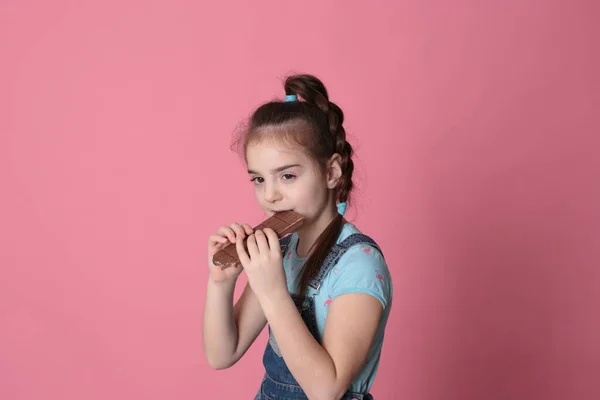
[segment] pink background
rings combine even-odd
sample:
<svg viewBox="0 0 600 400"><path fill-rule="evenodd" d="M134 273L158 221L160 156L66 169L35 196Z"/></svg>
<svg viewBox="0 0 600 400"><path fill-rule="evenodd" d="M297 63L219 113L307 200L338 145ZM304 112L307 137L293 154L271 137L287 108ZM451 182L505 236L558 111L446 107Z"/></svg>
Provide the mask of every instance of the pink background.
<svg viewBox="0 0 600 400"><path fill-rule="evenodd" d="M355 1L331 2L53 1L2 1L0 5L0 399L251 399L259 385L264 334L243 360L229 371L211 371L202 355L201 319L206 278L206 238L221 225L235 221L258 222L263 216L253 202L252 191L239 158L228 149L231 133L259 102L282 95L280 80L287 72L308 72L320 75L347 116L346 127L357 149L357 201L348 216L383 245L395 280L395 299L379 375L373 390L377 399L600 399L600 203L598 10L595 1Z"/></svg>

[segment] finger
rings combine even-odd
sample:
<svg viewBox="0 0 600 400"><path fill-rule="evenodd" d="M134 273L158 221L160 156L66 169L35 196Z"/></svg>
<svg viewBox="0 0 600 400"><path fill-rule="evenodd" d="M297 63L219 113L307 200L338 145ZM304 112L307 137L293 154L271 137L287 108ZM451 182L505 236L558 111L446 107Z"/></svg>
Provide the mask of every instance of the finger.
<svg viewBox="0 0 600 400"><path fill-rule="evenodd" d="M235 233L230 227L224 226L219 229L218 233L222 235L223 236L227 237L230 242L235 243L235 239L236 237Z"/></svg>
<svg viewBox="0 0 600 400"><path fill-rule="evenodd" d="M244 229L247 235L253 234L254 230L250 225L246 224L242 224L242 226Z"/></svg>
<svg viewBox="0 0 600 400"><path fill-rule="evenodd" d="M274 253L277 254L281 253L281 249L278 236L277 236L276 232L270 228L265 228L264 231L266 238L267 238L270 250Z"/></svg>
<svg viewBox="0 0 600 400"><path fill-rule="evenodd" d="M209 236L209 241L211 244L218 243L226 243L228 240L228 238L219 234L217 234Z"/></svg>
<svg viewBox="0 0 600 400"><path fill-rule="evenodd" d="M237 223L233 223L230 227L232 228L236 235L236 240L242 240L244 239L246 235L244 229L241 225Z"/></svg>
<svg viewBox="0 0 600 400"><path fill-rule="evenodd" d="M262 230L257 230L254 235L256 239L256 242L258 250L260 254L269 254L270 250L269 247L269 243L267 238Z"/></svg>
<svg viewBox="0 0 600 400"><path fill-rule="evenodd" d="M243 241L239 240L241 241L236 242L236 250L241 263L244 268L250 263L250 259L243 244ZM248 237L247 241L250 239Z"/></svg>
<svg viewBox="0 0 600 400"><path fill-rule="evenodd" d="M247 242L248 253L251 259L257 259L260 253L256 241L256 234L253 234L248 237Z"/></svg>

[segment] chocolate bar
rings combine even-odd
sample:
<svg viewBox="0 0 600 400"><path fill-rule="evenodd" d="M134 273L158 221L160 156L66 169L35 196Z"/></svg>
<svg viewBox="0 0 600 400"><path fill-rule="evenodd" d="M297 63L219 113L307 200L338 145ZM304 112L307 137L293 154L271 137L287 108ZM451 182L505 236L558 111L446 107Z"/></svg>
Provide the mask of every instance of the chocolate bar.
<svg viewBox="0 0 600 400"><path fill-rule="evenodd" d="M270 228L276 233L279 239L297 230L302 224L304 220L304 217L292 211L284 211L275 214L254 228L255 231L259 229ZM219 267L223 270L227 268L241 265L237 252L235 243L229 243L222 249L213 256L213 264ZM246 243L247 239L246 237L243 242L244 249L248 249Z"/></svg>

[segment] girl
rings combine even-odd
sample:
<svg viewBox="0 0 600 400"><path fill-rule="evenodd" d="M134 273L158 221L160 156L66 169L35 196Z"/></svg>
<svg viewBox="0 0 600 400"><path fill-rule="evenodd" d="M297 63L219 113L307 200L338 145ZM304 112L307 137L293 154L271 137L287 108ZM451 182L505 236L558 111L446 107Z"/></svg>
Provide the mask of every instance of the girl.
<svg viewBox="0 0 600 400"><path fill-rule="evenodd" d="M247 223L224 226L208 240L209 274L203 324L204 350L209 365L216 369L228 368L240 359L268 322L269 338L263 357L265 374L255 399L373 399L369 392L377 372L384 334L392 302L392 284L387 266L378 245L343 217L352 188L353 148L346 140L342 110L328 98L326 88L315 76L295 75L285 79L285 101L273 101L262 105L253 114L242 141L243 153L258 204L270 216L279 211L294 210L306 219L298 231L280 240L271 229L254 231ZM212 256L229 242L235 243L243 267L221 270L212 264ZM239 300L233 305L234 285L243 268L249 280ZM242 245L247 236L247 251Z"/></svg>

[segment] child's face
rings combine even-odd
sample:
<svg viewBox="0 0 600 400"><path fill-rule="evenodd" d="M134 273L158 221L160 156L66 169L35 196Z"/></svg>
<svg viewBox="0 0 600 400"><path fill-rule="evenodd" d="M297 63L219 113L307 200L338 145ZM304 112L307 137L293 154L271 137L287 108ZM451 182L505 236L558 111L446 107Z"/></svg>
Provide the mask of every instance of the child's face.
<svg viewBox="0 0 600 400"><path fill-rule="evenodd" d="M249 174L254 186L256 199L265 212L270 216L279 211L292 210L304 216L308 221L317 219L330 200L328 187L326 179L315 164L300 147L296 148L267 139L249 144L246 150L246 158Z"/></svg>

